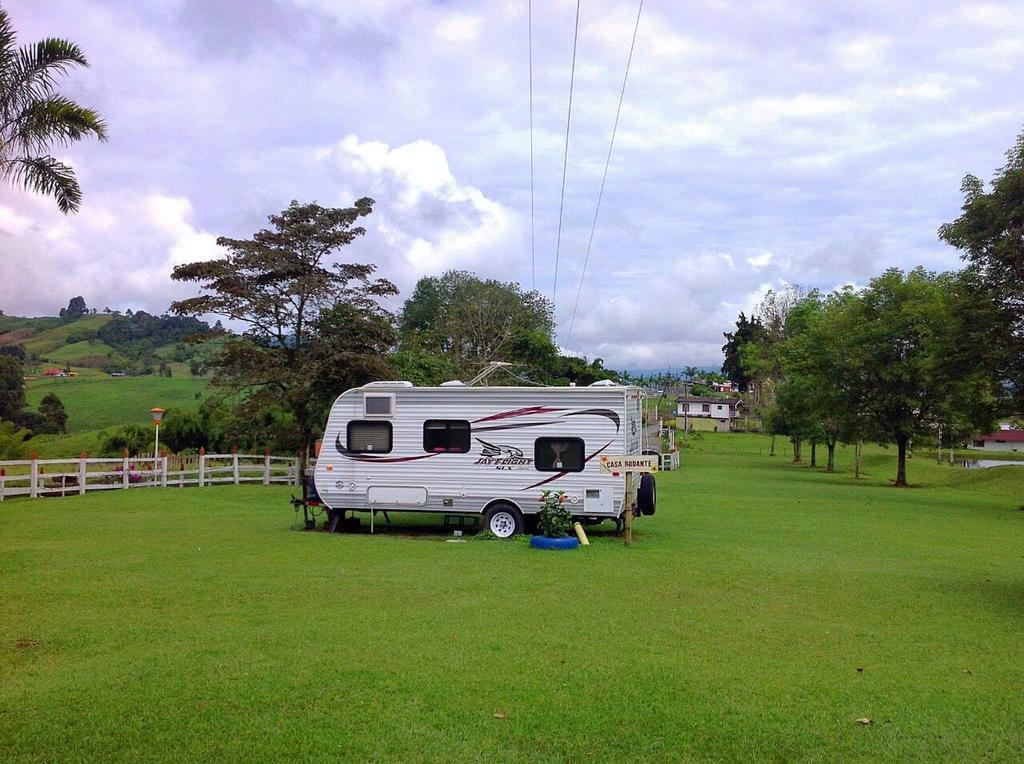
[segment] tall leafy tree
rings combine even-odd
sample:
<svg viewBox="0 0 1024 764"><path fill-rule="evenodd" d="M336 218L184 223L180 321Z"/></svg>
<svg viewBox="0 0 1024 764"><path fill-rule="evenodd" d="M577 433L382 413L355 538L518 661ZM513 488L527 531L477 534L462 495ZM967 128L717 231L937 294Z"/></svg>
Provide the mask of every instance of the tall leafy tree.
<svg viewBox="0 0 1024 764"><path fill-rule="evenodd" d="M0 419L16 422L20 421L21 415L25 405L23 370L21 363L13 356L0 354Z"/></svg>
<svg viewBox="0 0 1024 764"><path fill-rule="evenodd" d="M78 211L82 200L82 192L73 169L53 156L50 149L55 146L65 146L90 136L106 142L106 125L97 113L56 92L58 79L74 68L88 66L85 56L76 45L66 40L51 38L17 48L15 33L8 13L0 7L0 176L32 191L54 197L63 213Z"/></svg>
<svg viewBox="0 0 1024 764"><path fill-rule="evenodd" d="M762 339L765 331L756 317L747 318L745 314L741 312L737 321L735 331L724 333L726 343L722 348L724 359L722 370L729 380L734 381L742 392L747 392L750 379L742 364L742 347L749 342L756 342ZM696 372L691 373L692 367L686 367L686 374L688 379L692 379Z"/></svg>
<svg viewBox="0 0 1024 764"><path fill-rule="evenodd" d="M977 300L988 300L997 310L993 314L975 317L976 321L984 317L990 322L985 325L990 341L1001 350L1000 374L1016 397L1018 406L1024 405L1024 132L1006 154L1006 163L996 173L988 188L979 178L968 173L960 184L964 197L961 216L939 228L939 237L961 251L975 277L970 284Z"/></svg>
<svg viewBox="0 0 1024 764"><path fill-rule="evenodd" d="M777 387L782 382L780 347L787 337L788 316L807 294L806 290L797 285L787 285L783 290L768 290L756 308L753 319L760 327L756 341L742 343L738 348L741 366L754 407L759 413L773 406Z"/></svg>
<svg viewBox="0 0 1024 764"><path fill-rule="evenodd" d="M991 426L998 402L997 382L991 370L970 346L971 336L965 315L958 310L957 275L936 275L919 268L905 274L894 268L875 278L849 307L841 329L854 374L850 382L862 413L876 431L896 443L898 459L895 486L907 486L906 457L912 437L939 426L955 410L962 420L979 427Z"/></svg>
<svg viewBox="0 0 1024 764"><path fill-rule="evenodd" d="M788 436L792 446L794 463L803 463L803 443L807 440L815 441L820 432L814 401L809 389L811 382L810 378L800 375L795 375L781 380L778 386L772 413L772 434L782 434Z"/></svg>
<svg viewBox="0 0 1024 764"><path fill-rule="evenodd" d="M788 383L800 392L801 402L809 422L805 429L813 444L818 439L827 447L826 472L835 470L835 450L839 441L857 442L862 429L856 426L860 403L857 388L853 383L857 378L860 370L851 365L851 355L846 340L849 334L844 327L847 312L858 298L850 289L823 297L813 291L793 309L788 320L788 337L781 349L782 366Z"/></svg>
<svg viewBox="0 0 1024 764"><path fill-rule="evenodd" d="M558 356L552 337L554 325L553 307L550 301L535 291L524 291L515 283L479 278L465 271L449 271L441 276L423 278L417 284L401 315L402 349L444 361L436 365L448 369L453 377L472 378L488 361L522 362L528 371L549 366Z"/></svg>
<svg viewBox="0 0 1024 764"><path fill-rule="evenodd" d="M63 323L68 323L76 320L88 314L88 309L85 301L82 296L77 296L70 299L67 308L60 308L59 315Z"/></svg>
<svg viewBox="0 0 1024 764"><path fill-rule="evenodd" d="M248 326L243 335L227 340L215 362L214 383L225 387L244 399L251 409L274 405L291 413L297 426L303 459L308 454L312 437L318 427L325 399L380 374L388 366L385 355L395 340L391 316L379 302L398 292L393 283L374 277L375 265L334 263L334 254L366 232L357 222L372 212L373 199L361 198L350 208L327 208L293 201L282 213L269 216L270 227L257 232L251 239L218 238L218 244L227 250L224 257L175 267L172 279L199 284L206 294L173 303L170 310L179 315L215 314Z"/></svg>
<svg viewBox="0 0 1024 764"><path fill-rule="evenodd" d="M68 415L60 398L52 392L46 394L42 399L39 406L39 412L41 423L41 433L62 434L66 432Z"/></svg>

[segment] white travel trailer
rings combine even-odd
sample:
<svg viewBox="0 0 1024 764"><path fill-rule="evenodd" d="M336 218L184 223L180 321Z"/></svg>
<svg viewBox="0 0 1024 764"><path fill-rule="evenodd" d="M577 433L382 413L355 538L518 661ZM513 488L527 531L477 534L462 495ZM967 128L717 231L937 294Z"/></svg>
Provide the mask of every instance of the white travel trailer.
<svg viewBox="0 0 1024 764"><path fill-rule="evenodd" d="M348 511L411 511L483 516L485 528L501 538L521 533L529 516L536 514L543 489L564 491L571 515L585 521L612 519L619 523L625 510L623 477L600 472L599 455L638 454L642 451L642 390L605 381L586 387L472 387L453 382L437 387L416 387L408 382L376 382L342 393L332 406L314 474L315 490L336 521ZM635 507L643 514L654 514L654 478L646 474L637 484Z"/></svg>

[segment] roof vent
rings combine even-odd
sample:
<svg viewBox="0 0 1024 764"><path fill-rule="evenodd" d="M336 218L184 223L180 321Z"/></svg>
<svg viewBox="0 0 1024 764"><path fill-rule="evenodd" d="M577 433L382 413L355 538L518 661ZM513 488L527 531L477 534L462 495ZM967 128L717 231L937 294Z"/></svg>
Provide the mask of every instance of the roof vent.
<svg viewBox="0 0 1024 764"><path fill-rule="evenodd" d="M621 386L620 384L608 379L592 382L589 386L594 387L604 387Z"/></svg>
<svg viewBox="0 0 1024 764"><path fill-rule="evenodd" d="M414 387L413 383L408 381L375 381L366 384L362 387L367 388L410 388Z"/></svg>
<svg viewBox="0 0 1024 764"><path fill-rule="evenodd" d="M465 383L459 380L452 380L444 382L439 386L446 387L465 386Z"/></svg>

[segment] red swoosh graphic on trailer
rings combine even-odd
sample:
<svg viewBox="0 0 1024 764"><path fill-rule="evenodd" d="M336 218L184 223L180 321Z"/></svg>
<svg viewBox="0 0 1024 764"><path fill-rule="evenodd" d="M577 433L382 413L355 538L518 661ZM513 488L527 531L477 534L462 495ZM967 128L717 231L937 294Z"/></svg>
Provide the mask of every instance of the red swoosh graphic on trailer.
<svg viewBox="0 0 1024 764"><path fill-rule="evenodd" d="M534 406L503 412L476 420L473 420L473 423L490 421L514 417L523 416L540 413L550 413L564 410L565 409L540 406Z"/></svg>
<svg viewBox="0 0 1024 764"><path fill-rule="evenodd" d="M614 423L618 432L621 424L619 415L615 412L609 409L587 409L585 410L569 412L561 416L565 417L587 415L591 415L604 416Z"/></svg>
<svg viewBox="0 0 1024 764"><path fill-rule="evenodd" d="M527 490L541 486L563 477L570 473L567 471L562 471L550 477L540 481L521 490ZM614 441L610 441L603 446L603 447L586 457L584 461L585 464L608 448Z"/></svg>
<svg viewBox="0 0 1024 764"><path fill-rule="evenodd" d="M514 423L488 426L484 427L473 427L472 432L482 432L525 428L541 426L552 424L558 420L544 420L540 421L523 423Z"/></svg>

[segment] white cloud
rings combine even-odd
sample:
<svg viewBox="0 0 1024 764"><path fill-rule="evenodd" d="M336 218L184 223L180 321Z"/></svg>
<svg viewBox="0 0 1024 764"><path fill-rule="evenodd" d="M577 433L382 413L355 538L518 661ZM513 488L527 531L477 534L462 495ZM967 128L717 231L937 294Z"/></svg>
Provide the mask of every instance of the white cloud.
<svg viewBox="0 0 1024 764"><path fill-rule="evenodd" d="M65 3L57 15L39 0L7 0L22 41L64 35L82 46L93 65L65 80L66 92L101 111L111 127L110 144L80 143L66 152L84 184L83 212L64 218L49 201L0 185L0 307L7 312L50 313L78 293L92 304L160 310L193 287L169 281L173 264L215 256L214 233L246 238L292 199L341 206L367 194L378 200L363 236L338 257L375 263L407 293L419 276L457 266L528 284L532 278L530 247L530 156L525 3L451 3L404 0L355 3L333 0L272 0L277 13L231 13L243 0L207 0L202 6L213 23L205 37L188 24L178 0L139 3L111 0ZM789 0L718 1L712 4L646 3L572 343L574 348L615 365L644 359L645 365L716 363L724 332L766 285L784 281L825 288L848 281L863 284L887 265L956 267L957 255L936 240L936 228L959 213L961 176L968 171L988 177L1013 142L1024 110L1018 75L1024 59L1024 17L1018 2L866 3L853 7ZM596 0L582 7L559 274L560 337L567 331L632 32L636 4ZM533 3L535 200L537 287L551 292L575 2ZM146 66L124 67L143 50Z"/></svg>
<svg viewBox="0 0 1024 764"><path fill-rule="evenodd" d="M887 53L893 42L892 38L881 35L862 35L838 43L834 46L837 59L840 66L855 70L875 69L883 64Z"/></svg>
<svg viewBox="0 0 1024 764"><path fill-rule="evenodd" d="M196 230L190 221L193 211L191 200L184 197L172 197L157 193L147 196L142 203L142 207L149 222L155 230L165 235L168 241L164 263L169 271L173 266L197 261L217 258L223 255L223 251L216 243L216 237L208 232Z"/></svg>
<svg viewBox="0 0 1024 764"><path fill-rule="evenodd" d="M435 28L435 33L443 40L454 43L463 43L475 41L480 33L481 22L479 18L458 14L447 18L438 23Z"/></svg>
<svg viewBox="0 0 1024 764"><path fill-rule="evenodd" d="M318 150L319 160L329 162L348 185L363 189L379 203L367 226L378 231L401 260L406 276L432 274L455 268L497 272L521 238L520 222L512 212L476 187L459 182L451 171L445 151L438 145L422 140L392 148L381 141L361 141L356 135L348 135L332 147Z"/></svg>
<svg viewBox="0 0 1024 764"><path fill-rule="evenodd" d="M0 204L0 234L5 234L17 236L23 235L32 228L33 224L32 218L18 213L14 209Z"/></svg>
<svg viewBox="0 0 1024 764"><path fill-rule="evenodd" d="M1018 27L1022 24L1021 10L1018 4L1007 5L996 3L968 3L958 9L957 16L963 21L980 26L1003 31L1009 28Z"/></svg>
<svg viewBox="0 0 1024 764"><path fill-rule="evenodd" d="M90 307L139 308L158 313L165 311L171 299L186 295L192 288L173 284L169 278L173 265L221 256L213 235L195 228L191 221L193 204L186 198L154 193L145 196L130 194L112 196L94 195L82 217L64 217L54 210L36 213L40 224L22 228L5 243L10 254L0 264L0 304L8 314L53 312L73 295L83 295ZM0 215L8 208L0 205Z"/></svg>

